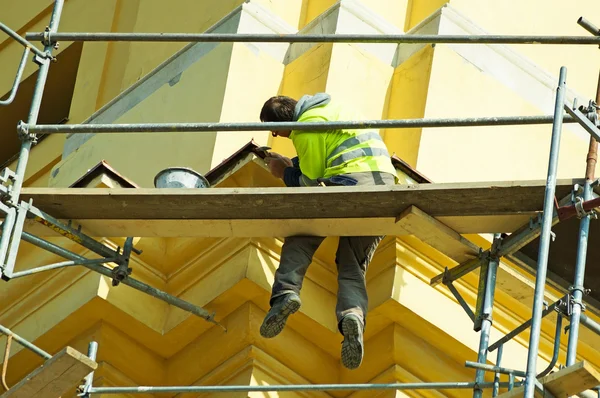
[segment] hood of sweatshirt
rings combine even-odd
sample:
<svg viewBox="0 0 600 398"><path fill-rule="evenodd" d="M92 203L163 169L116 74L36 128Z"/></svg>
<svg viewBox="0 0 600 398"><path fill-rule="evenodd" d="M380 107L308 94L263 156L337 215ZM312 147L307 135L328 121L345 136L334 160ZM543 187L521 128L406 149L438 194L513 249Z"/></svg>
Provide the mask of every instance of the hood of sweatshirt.
<svg viewBox="0 0 600 398"><path fill-rule="evenodd" d="M318 93L313 96L309 95L305 95L301 97L296 106L294 112L293 121L297 121L302 114L312 108L319 106L325 105L329 103L331 99L330 95L325 93Z"/></svg>

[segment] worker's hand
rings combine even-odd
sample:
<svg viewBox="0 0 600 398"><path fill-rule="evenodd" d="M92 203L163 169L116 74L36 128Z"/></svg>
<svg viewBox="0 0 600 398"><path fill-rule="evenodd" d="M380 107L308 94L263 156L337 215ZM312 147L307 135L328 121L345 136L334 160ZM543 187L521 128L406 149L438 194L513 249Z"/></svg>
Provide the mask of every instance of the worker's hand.
<svg viewBox="0 0 600 398"><path fill-rule="evenodd" d="M293 167L293 163L291 159L280 154L273 152L269 152L267 156L264 158L265 162L269 163L271 159L271 158L275 158L283 160L289 167Z"/></svg>
<svg viewBox="0 0 600 398"><path fill-rule="evenodd" d="M275 153L271 153L270 155L264 159L271 172L275 177L283 179L284 173L285 168L294 166L291 159Z"/></svg>
<svg viewBox="0 0 600 398"><path fill-rule="evenodd" d="M284 160L291 166L289 167L293 166L291 159L280 154L273 152L268 152L268 154L265 159L266 162L267 160L267 158L279 158Z"/></svg>

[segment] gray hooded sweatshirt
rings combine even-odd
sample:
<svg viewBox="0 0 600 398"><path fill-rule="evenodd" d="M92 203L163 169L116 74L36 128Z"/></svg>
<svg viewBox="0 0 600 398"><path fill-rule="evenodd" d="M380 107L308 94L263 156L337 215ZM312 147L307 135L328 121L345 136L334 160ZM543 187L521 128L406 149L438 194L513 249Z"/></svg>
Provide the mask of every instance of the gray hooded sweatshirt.
<svg viewBox="0 0 600 398"><path fill-rule="evenodd" d="M305 95L301 97L296 106L293 117L293 122L298 121L299 117L305 112L315 107L325 105L329 103L331 99L330 95L325 93L318 93L313 96L309 95Z"/></svg>

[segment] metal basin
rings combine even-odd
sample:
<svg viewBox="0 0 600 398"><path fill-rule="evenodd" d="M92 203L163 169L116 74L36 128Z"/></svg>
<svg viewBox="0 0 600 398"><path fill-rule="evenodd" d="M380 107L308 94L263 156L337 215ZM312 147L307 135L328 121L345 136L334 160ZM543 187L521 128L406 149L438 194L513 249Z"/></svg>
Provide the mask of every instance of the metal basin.
<svg viewBox="0 0 600 398"><path fill-rule="evenodd" d="M183 167L171 167L161 171L154 177L154 184L156 188L209 188L210 184L205 177L191 169Z"/></svg>

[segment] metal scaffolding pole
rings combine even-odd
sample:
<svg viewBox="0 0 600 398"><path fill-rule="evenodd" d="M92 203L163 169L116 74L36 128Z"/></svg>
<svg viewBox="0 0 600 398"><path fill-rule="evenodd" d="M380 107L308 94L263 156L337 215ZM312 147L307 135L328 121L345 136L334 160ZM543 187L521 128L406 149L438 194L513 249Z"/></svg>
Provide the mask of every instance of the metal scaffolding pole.
<svg viewBox="0 0 600 398"><path fill-rule="evenodd" d="M537 376L538 378L547 375L553 369L557 362L560 350L560 340L562 328L562 322L563 316L558 312L555 330L554 345L553 355L551 360L547 367Z"/></svg>
<svg viewBox="0 0 600 398"><path fill-rule="evenodd" d="M599 335L600 335L600 324L599 324L595 321L584 314L580 314L580 323L585 326L592 331Z"/></svg>
<svg viewBox="0 0 600 398"><path fill-rule="evenodd" d="M525 377L525 372L512 369L505 368L498 366L488 365L484 363L474 362L470 361L466 361L465 366L469 368L480 369L491 372L503 374L512 374L519 377Z"/></svg>
<svg viewBox="0 0 600 398"><path fill-rule="evenodd" d="M53 46L51 42L45 44L44 53L36 58L36 62L40 65L36 82L34 88L32 100L27 122L31 126L36 125L40 109L46 81L47 80ZM23 182L31 148L36 138L32 134L21 135L22 142L15 174L10 195L10 200L13 206L19 205L19 197ZM5 247L8 247L8 242L12 239L10 251L18 251L19 243L20 240L18 234L13 233L13 229L20 229L17 220L16 214L12 215L8 214L3 225L2 234L0 237L0 277L5 266ZM49 32L56 32L58 28L60 18L64 4L64 0L55 0L50 22L49 27ZM23 44L22 40L16 40ZM29 47L28 43L25 47Z"/></svg>
<svg viewBox="0 0 600 398"><path fill-rule="evenodd" d="M49 360L53 356L43 350L12 331L4 326L0 325L0 332L8 336L12 336L12 338L24 347L28 349L42 357Z"/></svg>
<svg viewBox="0 0 600 398"><path fill-rule="evenodd" d="M4 206L0 201L0 210L5 214L5 218L2 224L2 233L0 236L0 277L3 277L3 272L6 262L8 255L8 249L10 245L11 235L16 219L16 215L17 213L16 208Z"/></svg>
<svg viewBox="0 0 600 398"><path fill-rule="evenodd" d="M77 229L64 224L55 218L33 206L25 205L21 205L26 207L29 213L33 216L33 220L48 227L58 234L63 236L75 242L101 256L108 258L116 257L122 259L127 257L119 254L119 253L94 239L82 233Z"/></svg>
<svg viewBox="0 0 600 398"><path fill-rule="evenodd" d="M494 385L493 389L492 394L493 397L497 397L499 392L500 378L500 374L499 372L495 372L494 381ZM500 346L497 353L496 364L497 367L500 367L502 359L503 350L503 346Z"/></svg>
<svg viewBox="0 0 600 398"><path fill-rule="evenodd" d="M538 237L542 226L541 219L532 220L515 231L510 235L503 239L502 244L499 249L497 255L501 258L516 252L521 248ZM491 254L491 249L488 249L476 258L468 260L432 278L430 282L431 286L435 286L442 282L447 283L458 279L483 265ZM558 216L553 217L553 223L559 221Z"/></svg>
<svg viewBox="0 0 600 398"><path fill-rule="evenodd" d="M584 27L587 31L596 36L600 36L600 29L594 25L589 21L583 17L580 17L577 22L580 26Z"/></svg>
<svg viewBox="0 0 600 398"><path fill-rule="evenodd" d="M81 386L81 392L78 396L82 398L90 398L90 389L92 388L94 376L94 372L93 371L88 374L84 380L85 381L83 386ZM94 361L97 359L98 343L93 341L88 344L88 357Z"/></svg>
<svg viewBox="0 0 600 398"><path fill-rule="evenodd" d="M52 58L51 52L45 52L40 50L35 46L22 37L16 32L6 25L0 21L0 31L4 32L16 41L27 49L30 49L33 53L42 58ZM58 13L60 18L60 10ZM57 26L54 27L57 28Z"/></svg>
<svg viewBox="0 0 600 398"><path fill-rule="evenodd" d="M493 255L489 257L488 264L482 270L480 274L480 288L478 292L478 302L481 307L477 309L475 325L475 329L478 329L479 322L481 331L477 362L482 365L486 364L489 341L492 323L492 315L497 272L499 264L499 258L497 255L498 248L501 244L501 234L495 234L492 246L494 247ZM483 395L483 391L479 386L484 382L485 370L479 367L476 371L475 385L473 396L475 398L481 398Z"/></svg>
<svg viewBox="0 0 600 398"><path fill-rule="evenodd" d="M29 56L30 50L29 48L25 48L20 62L17 71L15 79L9 96L6 100L0 101L0 106L5 106L11 104L15 99L22 76L24 70L26 65L27 57Z"/></svg>
<svg viewBox="0 0 600 398"><path fill-rule="evenodd" d="M127 277L120 281L120 282L135 289L143 292L202 318L219 326L225 330L227 329L214 319L214 314L209 313L208 311L151 286L130 277ZM82 265L105 276L113 278L112 270L104 266L92 263L86 262L84 257L71 252L52 243L23 231L22 239L34 245L70 260L82 262Z"/></svg>
<svg viewBox="0 0 600 398"><path fill-rule="evenodd" d="M385 43L466 44L536 44L585 45L600 45L600 38L587 36L519 35L429 35L395 34L248 34L222 33L125 33L103 32L94 33L82 32L28 32L25 36L28 40L75 41L112 41L141 42L244 42L305 43Z"/></svg>
<svg viewBox="0 0 600 398"><path fill-rule="evenodd" d="M51 59L45 58L37 61L40 65L37 78L34 89L32 101L27 122L31 126L36 125L40 111L42 99L48 75ZM22 136L23 141L16 170L15 184L13 185L12 198L15 203L18 203L20 193L31 148L36 137L29 135ZM64 0L55 0L54 6L49 26L49 33L57 31L64 4ZM45 45L44 52L50 55L54 47L51 41Z"/></svg>
<svg viewBox="0 0 600 398"><path fill-rule="evenodd" d="M575 265L575 270L574 283L570 290L572 294L571 301L572 306L571 309L569 334L567 351L566 366L571 366L575 363L579 333L579 326L583 303L585 268L587 255L588 237L591 218L591 214L587 214L581 219L579 228L577 254ZM590 200L592 196L591 181L586 179L584 187L584 200Z"/></svg>
<svg viewBox="0 0 600 398"><path fill-rule="evenodd" d="M545 192L541 232L538 256L538 264L536 276L534 299L532 313L531 333L529 339L524 398L533 398L535 392L537 359L539 346L546 279L551 231L556 184L560 142L563 120L563 106L565 102L566 81L567 69L563 66L560 70L559 82L556 95L554 119L551 142L546 190Z"/></svg>
<svg viewBox="0 0 600 398"><path fill-rule="evenodd" d="M118 260L117 258L104 258L100 259L93 259L77 261L65 261L51 264L30 269L22 271L12 273L6 276L11 279L32 275L38 273L62 268L88 264L98 264L109 263Z"/></svg>
<svg viewBox="0 0 600 398"><path fill-rule="evenodd" d="M579 230L577 254L575 268L574 283L572 287L572 308L570 316L570 324L566 363L566 367L574 364L576 360L580 321L583 306L584 282L587 256L587 252L590 224L593 214L588 212L581 218ZM592 199L592 184L595 179L595 171L598 154L598 144L594 136L590 136L589 147L586 162L586 171L583 197L583 201L588 201ZM598 35L598 29L580 17L580 24L584 25L589 30L595 30ZM596 103L600 103L600 74L597 82Z"/></svg>
<svg viewBox="0 0 600 398"><path fill-rule="evenodd" d="M303 130L328 129L410 128L461 127L488 126L527 125L553 124L553 116L519 116L503 117L459 118L435 118L350 121L320 122L269 122L223 123L153 123L131 124L85 124L35 125L19 122L18 128L22 134L55 134L59 133L68 134L97 133L155 133L235 131ZM563 119L567 123L577 123L574 118L565 114Z"/></svg>
<svg viewBox="0 0 600 398"><path fill-rule="evenodd" d="M498 348L503 346L507 342L528 328L532 324L532 319L529 319L491 345L487 351L491 352ZM567 299L568 301L568 295L565 295L560 299L553 303L541 313L543 318L552 312L556 310L556 308L564 304Z"/></svg>
<svg viewBox="0 0 600 398"><path fill-rule="evenodd" d="M346 390L435 390L458 389L469 389L474 387L476 383L470 382L434 382L430 383L402 383L380 384L332 384L280 385L246 386L242 385L226 386L177 386L153 387L149 386L129 387L92 387L89 394L110 394L171 393L197 393L220 392L266 392L289 391L323 391ZM481 383L480 387L488 389L493 388L494 382ZM500 383L500 387L509 387L509 383ZM514 386L518 386L523 383L514 383Z"/></svg>

